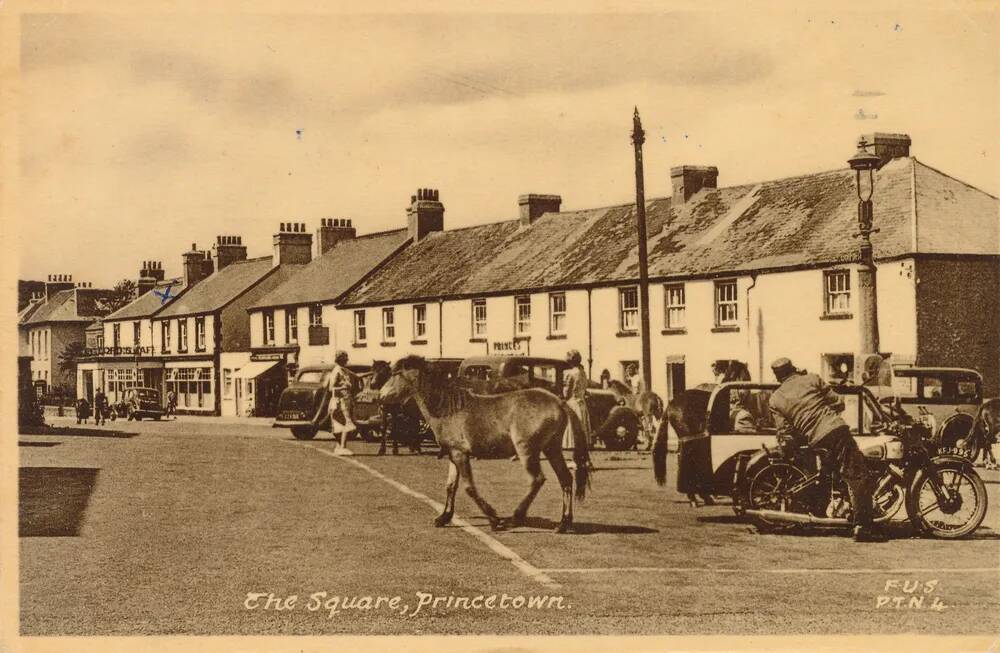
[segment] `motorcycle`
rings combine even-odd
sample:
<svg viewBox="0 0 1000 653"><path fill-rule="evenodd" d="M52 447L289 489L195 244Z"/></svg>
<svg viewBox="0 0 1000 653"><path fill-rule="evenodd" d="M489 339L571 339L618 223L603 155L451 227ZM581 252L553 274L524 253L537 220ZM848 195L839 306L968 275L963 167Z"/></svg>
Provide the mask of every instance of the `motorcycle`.
<svg viewBox="0 0 1000 653"><path fill-rule="evenodd" d="M873 484L873 521L877 524L886 524L904 508L906 516L918 534L945 539L958 539L972 534L984 520L988 504L986 487L967 457L939 452L921 423L894 419L878 425L872 430L878 435L862 449ZM803 525L847 527L853 523L849 494L845 482L827 461L826 450L806 446L770 449L765 446L763 452L742 455L737 464L733 501L737 513L749 516L762 533Z"/></svg>

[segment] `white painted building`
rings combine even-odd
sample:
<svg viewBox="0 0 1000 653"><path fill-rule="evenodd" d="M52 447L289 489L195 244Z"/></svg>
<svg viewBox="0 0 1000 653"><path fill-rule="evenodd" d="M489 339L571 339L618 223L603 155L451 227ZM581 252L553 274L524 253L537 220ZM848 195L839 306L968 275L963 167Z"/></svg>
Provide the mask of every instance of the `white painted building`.
<svg viewBox="0 0 1000 653"><path fill-rule="evenodd" d="M770 381L769 361L781 356L832 378L851 374L861 347L857 287L856 197L852 170L845 169L737 187L717 188L715 168L687 166L673 169L674 195L647 201L653 390L668 397L679 388L712 381L711 363L731 358L747 363L755 380ZM634 205L560 213L560 197L543 195L521 196L520 219L443 232L443 208L432 191L414 199L409 214L415 241L359 283L338 302L328 348L347 350L353 361L393 360L410 353L446 357L516 352L563 357L568 349L578 349L593 379L605 369L620 379L627 363L640 361ZM875 201L878 319L882 352L909 363L972 367L984 373L987 392L997 393L1000 364L996 350L1000 256L996 199L909 157L909 137L879 134L871 137L884 166L877 172Z"/></svg>

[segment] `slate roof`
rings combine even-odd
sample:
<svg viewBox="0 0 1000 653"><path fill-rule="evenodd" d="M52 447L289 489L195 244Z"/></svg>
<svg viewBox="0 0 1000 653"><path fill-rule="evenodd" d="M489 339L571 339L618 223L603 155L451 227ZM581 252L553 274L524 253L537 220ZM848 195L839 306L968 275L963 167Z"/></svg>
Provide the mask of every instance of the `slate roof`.
<svg viewBox="0 0 1000 653"><path fill-rule="evenodd" d="M322 303L336 300L367 274L409 242L406 228L390 231L370 234L339 242L324 254L308 263L292 280L280 285L259 300L250 310L274 306L284 306Z"/></svg>
<svg viewBox="0 0 1000 653"><path fill-rule="evenodd" d="M17 320L19 325L25 324L28 319L39 309L43 302L39 302L35 301L30 303L19 311Z"/></svg>
<svg viewBox="0 0 1000 653"><path fill-rule="evenodd" d="M153 289L144 294L132 302L106 317L104 321L111 321L147 317L151 316L172 303L180 294L183 290L183 278L175 278L157 282ZM169 297L165 302L162 296L155 293L167 294L167 287L171 288Z"/></svg>
<svg viewBox="0 0 1000 653"><path fill-rule="evenodd" d="M55 322L89 322L100 315L100 301L110 295L112 291L100 289L80 288L58 291L51 296L45 301L41 303L20 323L24 326Z"/></svg>
<svg viewBox="0 0 1000 653"><path fill-rule="evenodd" d="M162 311L157 313L157 317L169 317L213 312L222 308L244 292L250 289L266 276L272 273L277 274L290 275L304 266L297 265L272 266L272 256L267 256L233 263L216 272L188 289Z"/></svg>
<svg viewBox="0 0 1000 653"><path fill-rule="evenodd" d="M638 247L635 243L635 204L544 215L525 228L516 220L433 233L397 255L342 299L345 306L602 284L631 281L638 279ZM853 170L843 169L778 180L702 191L676 207L670 198L648 200L646 206L650 278L656 279L684 278L767 269L833 264L858 260L857 203ZM1000 221L997 198L954 179L910 157L891 161L876 173L875 226L881 231L871 236L876 257L882 259L917 253L985 254L1000 255Z"/></svg>

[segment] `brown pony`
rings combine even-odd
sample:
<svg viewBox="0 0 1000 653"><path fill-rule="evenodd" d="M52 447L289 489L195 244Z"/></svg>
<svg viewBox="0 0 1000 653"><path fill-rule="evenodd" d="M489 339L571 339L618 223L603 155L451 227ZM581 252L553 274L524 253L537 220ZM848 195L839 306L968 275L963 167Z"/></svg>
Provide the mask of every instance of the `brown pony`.
<svg viewBox="0 0 1000 653"><path fill-rule="evenodd" d="M493 530L502 530L506 524L479 494L473 480L469 457L486 458L508 457L515 451L531 479L529 491L514 511L512 521L515 526L523 524L531 503L546 480L540 466L540 455L544 454L560 482L563 496L562 516L556 531L565 534L572 525L573 476L562 457L561 440L567 424L571 425L574 441L574 460L576 467L576 498L583 500L589 482L590 462L586 438L576 416L561 399L542 389L524 389L497 395L476 395L460 387L451 379L433 379L427 372L427 363L421 356L408 356L396 362L391 378L383 385L380 396L383 401L401 404L413 397L425 421L430 425L440 446L449 458L447 493L443 511L433 522L438 528L451 522L455 507L455 496L459 480L464 477L467 492L488 519Z"/></svg>
<svg viewBox="0 0 1000 653"><path fill-rule="evenodd" d="M710 446L707 438L696 438L706 430L706 418L710 396L716 385L707 383L679 393L668 403L666 419L661 421L657 434L653 450L654 474L657 483L662 486L666 484L666 460L668 440L668 425L673 428L680 442L678 452L679 457L677 490L686 493L691 506L697 506L697 494L707 506L715 503L707 489L711 478L711 469L699 469L689 464L684 464L686 456L693 461L709 461L711 457L702 452L695 452L694 448ZM751 380L748 367L742 361L730 360L726 362L720 383Z"/></svg>
<svg viewBox="0 0 1000 653"><path fill-rule="evenodd" d="M663 417L664 409L663 401L656 393L644 390L634 394L632 390L627 384L612 379L608 383L608 390L612 391L622 403L639 416L647 444L647 450L652 447L655 434Z"/></svg>

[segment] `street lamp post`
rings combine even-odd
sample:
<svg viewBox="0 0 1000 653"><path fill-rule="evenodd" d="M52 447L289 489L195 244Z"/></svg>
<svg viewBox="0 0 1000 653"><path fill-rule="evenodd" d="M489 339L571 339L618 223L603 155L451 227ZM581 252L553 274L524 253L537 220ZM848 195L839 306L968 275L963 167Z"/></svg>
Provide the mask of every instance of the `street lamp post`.
<svg viewBox="0 0 1000 653"><path fill-rule="evenodd" d="M858 143L858 150L852 158L848 160L850 166L856 173L856 188L858 199L858 233L854 235L861 238L860 251L861 266L858 272L860 323L860 336L863 353L874 354L879 352L879 340L877 315L876 275L871 238L871 234L878 233L879 229L873 229L873 208L872 197L874 190L874 173L880 163L879 157L866 151L869 144L862 136Z"/></svg>
<svg viewBox="0 0 1000 653"><path fill-rule="evenodd" d="M633 118L632 142L634 146L635 157L636 195L639 270L640 312L640 332L642 351L642 379L646 390L651 390L651 357L649 325L648 268L647 256L646 223L644 193L644 178L642 154L642 148L645 138L638 111L636 106Z"/></svg>

